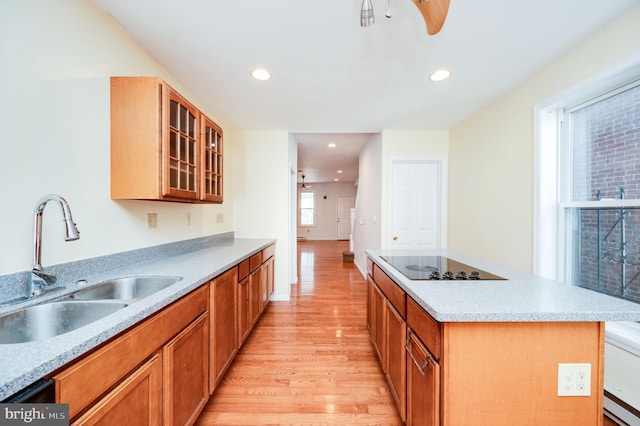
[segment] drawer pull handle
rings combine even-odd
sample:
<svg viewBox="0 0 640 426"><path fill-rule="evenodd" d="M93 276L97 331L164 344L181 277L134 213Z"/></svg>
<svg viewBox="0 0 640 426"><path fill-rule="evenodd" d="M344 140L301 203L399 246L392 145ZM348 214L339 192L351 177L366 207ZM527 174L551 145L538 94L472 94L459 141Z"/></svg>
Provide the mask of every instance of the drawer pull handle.
<svg viewBox="0 0 640 426"><path fill-rule="evenodd" d="M426 376L425 370L429 363L431 358L435 358L427 350L427 357L421 365L416 357L413 353L411 349L409 344L412 331L410 331L407 336L405 347L406 350L409 355L421 374L421 375Z"/></svg>

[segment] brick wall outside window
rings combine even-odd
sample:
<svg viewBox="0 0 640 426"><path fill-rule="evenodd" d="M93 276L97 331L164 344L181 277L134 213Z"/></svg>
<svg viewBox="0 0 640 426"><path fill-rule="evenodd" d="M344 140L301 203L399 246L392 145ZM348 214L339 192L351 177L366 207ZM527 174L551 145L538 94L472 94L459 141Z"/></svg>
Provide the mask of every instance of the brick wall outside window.
<svg viewBox="0 0 640 426"><path fill-rule="evenodd" d="M640 199L640 85L587 106L571 113L572 169L572 190L571 201L582 201L597 200L598 191L601 198L621 198L621 187L624 199ZM572 265L575 284L631 300L640 302L640 209L633 208L589 209L575 209L575 229L572 235L573 255Z"/></svg>

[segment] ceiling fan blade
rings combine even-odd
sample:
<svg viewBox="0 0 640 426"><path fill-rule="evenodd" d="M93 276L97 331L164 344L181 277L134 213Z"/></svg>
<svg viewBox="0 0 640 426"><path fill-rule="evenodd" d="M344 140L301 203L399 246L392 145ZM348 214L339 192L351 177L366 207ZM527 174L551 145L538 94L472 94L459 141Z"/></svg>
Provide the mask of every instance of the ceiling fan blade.
<svg viewBox="0 0 640 426"><path fill-rule="evenodd" d="M442 28L446 19L448 12L450 0L412 0L414 4L418 7L425 21L427 28L428 35L436 35Z"/></svg>

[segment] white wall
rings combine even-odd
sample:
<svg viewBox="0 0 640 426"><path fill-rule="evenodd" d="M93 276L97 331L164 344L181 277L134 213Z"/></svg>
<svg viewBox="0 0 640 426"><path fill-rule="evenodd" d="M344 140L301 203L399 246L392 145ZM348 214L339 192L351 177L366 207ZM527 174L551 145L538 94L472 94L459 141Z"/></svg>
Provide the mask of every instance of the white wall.
<svg viewBox="0 0 640 426"><path fill-rule="evenodd" d="M227 130L217 119L215 110L209 110L199 103L197 94L190 93L113 22L86 0L22 0L0 2L0 83L1 87L0 120L3 165L0 171L2 202L0 213L0 275L30 269L32 260L33 210L38 199L46 193L57 193L67 198L81 233L81 240L65 243L62 238L61 215L56 206L47 206L44 213L42 261L44 266L233 230L233 194L229 185L234 178L228 165L233 155L233 142L226 132L225 161L225 203L221 205L198 205L133 201L111 201L110 196L109 75L156 75L162 77ZM146 226L146 212L158 213L158 229L148 230ZM224 214L224 223L219 224L214 220L217 213ZM191 225L187 226L186 213L191 213Z"/></svg>
<svg viewBox="0 0 640 426"><path fill-rule="evenodd" d="M304 237L308 240L337 240L338 236L337 211L337 202L339 196L350 196L355 198L356 194L356 188L354 183L312 183L310 190L315 192L315 196L316 222L315 226L298 226L296 234L300 237ZM298 193L301 191L299 187Z"/></svg>
<svg viewBox="0 0 640 426"><path fill-rule="evenodd" d="M290 178L289 137L287 131L238 131L233 134L234 146L233 170L235 179L232 190L234 194L234 210L235 236L242 238L276 238L276 254L274 299L287 300L289 295L289 221L290 203L288 187Z"/></svg>
<svg viewBox="0 0 640 426"><path fill-rule="evenodd" d="M382 137L380 133L372 136L363 149L359 157L359 176L355 209L355 222L352 232L354 251L354 262L364 276L366 272L366 257L363 250L370 249L379 249L381 242L380 221L373 218L381 218L381 195L380 190L382 183L381 167L382 145Z"/></svg>
<svg viewBox="0 0 640 426"><path fill-rule="evenodd" d="M533 107L539 102L574 85L605 68L640 50L640 4L537 73L523 84L450 130L449 195L449 248L526 271L532 271L533 243L533 137Z"/></svg>

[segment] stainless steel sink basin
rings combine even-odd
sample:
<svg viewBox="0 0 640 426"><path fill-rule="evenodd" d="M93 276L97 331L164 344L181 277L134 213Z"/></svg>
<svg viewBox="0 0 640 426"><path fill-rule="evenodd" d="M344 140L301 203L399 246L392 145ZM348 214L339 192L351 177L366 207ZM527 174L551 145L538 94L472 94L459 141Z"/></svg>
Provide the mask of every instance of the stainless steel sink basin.
<svg viewBox="0 0 640 426"><path fill-rule="evenodd" d="M0 317L0 344L21 343L42 340L69 332L98 320L127 306L127 303L115 302L68 302L54 302L28 307Z"/></svg>
<svg viewBox="0 0 640 426"><path fill-rule="evenodd" d="M106 281L85 289L80 290L70 295L68 299L77 300L95 300L116 299L132 301L146 297L174 284L182 279L182 277L172 276L139 276L135 277L127 277Z"/></svg>

